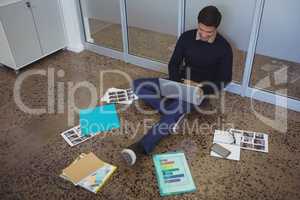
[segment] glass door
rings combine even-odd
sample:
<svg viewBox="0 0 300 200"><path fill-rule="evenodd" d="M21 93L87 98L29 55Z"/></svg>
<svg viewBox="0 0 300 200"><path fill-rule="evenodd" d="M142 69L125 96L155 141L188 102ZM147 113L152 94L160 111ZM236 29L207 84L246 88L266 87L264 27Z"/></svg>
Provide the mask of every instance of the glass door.
<svg viewBox="0 0 300 200"><path fill-rule="evenodd" d="M128 33L128 53L135 56L146 58L151 60L158 61L164 63L168 63L171 56L173 52L177 39L178 34L179 14L179 0L126 0L127 21Z"/></svg>
<svg viewBox="0 0 300 200"><path fill-rule="evenodd" d="M299 38L300 26L300 15L299 11L300 5L300 1L296 0L288 0L284 1L278 0L267 0L265 1L260 30L252 70L250 83L250 87L269 92L275 94L295 99L300 100L300 42Z"/></svg>
<svg viewBox="0 0 300 200"><path fill-rule="evenodd" d="M122 29L121 22L120 4L120 0L80 0L81 5L84 28L85 32L86 42L94 44L100 46L112 49L119 51L123 51Z"/></svg>

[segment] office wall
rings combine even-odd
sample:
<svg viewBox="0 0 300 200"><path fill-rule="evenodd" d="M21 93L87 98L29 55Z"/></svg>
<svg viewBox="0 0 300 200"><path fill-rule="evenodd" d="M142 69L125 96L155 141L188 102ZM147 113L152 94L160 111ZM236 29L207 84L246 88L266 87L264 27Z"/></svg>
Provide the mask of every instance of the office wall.
<svg viewBox="0 0 300 200"><path fill-rule="evenodd" d="M168 34L177 35L178 8L177 4L178 0L130 0L127 1L128 21L128 25L131 26ZM97 0L84 0L87 1L88 9L87 13L89 17L113 23L120 23L120 13L119 0L107 0L103 1Z"/></svg>

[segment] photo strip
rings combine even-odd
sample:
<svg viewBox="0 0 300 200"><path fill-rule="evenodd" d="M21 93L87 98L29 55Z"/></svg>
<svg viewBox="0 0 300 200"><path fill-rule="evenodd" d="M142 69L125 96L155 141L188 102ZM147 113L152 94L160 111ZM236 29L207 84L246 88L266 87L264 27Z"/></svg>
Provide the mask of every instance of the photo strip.
<svg viewBox="0 0 300 200"><path fill-rule="evenodd" d="M83 136L81 135L81 131L80 126L76 126L62 133L61 134L61 135L68 144L72 147L77 145L87 140L92 137L93 137L93 135Z"/></svg>
<svg viewBox="0 0 300 200"><path fill-rule="evenodd" d="M137 94L136 96L131 88L127 89L123 89L111 88L107 90L105 94L101 99L101 101L109 103L129 104L132 104L132 102L138 99Z"/></svg>
<svg viewBox="0 0 300 200"><path fill-rule="evenodd" d="M243 149L256 151L268 153L268 135L264 133L260 133L256 132L248 131L233 129L229 129L229 132L234 135L237 140L236 144L241 145L239 146Z"/></svg>

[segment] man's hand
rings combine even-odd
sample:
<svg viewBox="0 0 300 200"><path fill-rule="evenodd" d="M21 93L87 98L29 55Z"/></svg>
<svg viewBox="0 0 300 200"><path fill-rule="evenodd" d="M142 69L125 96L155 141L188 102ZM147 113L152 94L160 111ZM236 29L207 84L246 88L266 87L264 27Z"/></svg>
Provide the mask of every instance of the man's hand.
<svg viewBox="0 0 300 200"><path fill-rule="evenodd" d="M197 83L197 82L191 80L183 79L184 80L184 84L197 87L202 87L202 84L201 83Z"/></svg>
<svg viewBox="0 0 300 200"><path fill-rule="evenodd" d="M190 86L197 87L199 88L199 96L203 96L204 94L202 87L203 87L203 84L199 83L196 82L191 80L183 79L184 80L183 83Z"/></svg>

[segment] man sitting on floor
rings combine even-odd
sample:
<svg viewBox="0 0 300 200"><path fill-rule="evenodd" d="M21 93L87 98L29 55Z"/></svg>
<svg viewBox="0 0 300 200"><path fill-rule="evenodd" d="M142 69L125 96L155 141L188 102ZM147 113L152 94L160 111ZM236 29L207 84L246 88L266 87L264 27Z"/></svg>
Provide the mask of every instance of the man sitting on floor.
<svg viewBox="0 0 300 200"><path fill-rule="evenodd" d="M217 87L217 91L221 91L232 79L232 69L233 55L231 45L216 31L221 22L222 15L216 7L212 6L208 6L201 10L198 16L198 29L188 31L182 34L177 42L176 46L169 64L169 80L180 82L204 83L201 87L205 95L215 93ZM153 126L141 140L131 145L122 151L122 155L125 161L130 165L134 165L138 157L143 154L150 154L158 142L164 137L172 133L176 132L186 113L191 112L195 107L184 101L177 99L166 99L160 96L159 83L158 78L149 78L145 79L139 79L134 81L134 92L144 101L159 112L162 116L159 122ZM189 74L182 73L189 70Z"/></svg>

